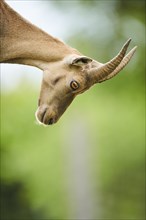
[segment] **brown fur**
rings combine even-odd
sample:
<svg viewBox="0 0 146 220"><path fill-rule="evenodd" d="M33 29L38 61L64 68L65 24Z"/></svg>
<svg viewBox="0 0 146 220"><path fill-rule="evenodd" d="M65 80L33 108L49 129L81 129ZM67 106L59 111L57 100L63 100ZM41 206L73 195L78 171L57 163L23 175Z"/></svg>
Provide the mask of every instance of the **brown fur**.
<svg viewBox="0 0 146 220"><path fill-rule="evenodd" d="M111 78L117 74L130 60L135 51L135 47L125 56L126 51L129 44L130 40L125 44L119 54L112 60L104 64L82 55L80 52L48 34L39 28L33 25L12 9L2 0L0 2L1 14L0 27L1 25L0 35L1 45L0 62L5 63L14 63L35 66L43 70L44 74L43 75L42 85L39 100L39 106L35 116L40 123L47 124L52 124L58 121L58 120L76 96L90 88L95 83L104 81ZM70 85L78 85L76 89Z"/></svg>

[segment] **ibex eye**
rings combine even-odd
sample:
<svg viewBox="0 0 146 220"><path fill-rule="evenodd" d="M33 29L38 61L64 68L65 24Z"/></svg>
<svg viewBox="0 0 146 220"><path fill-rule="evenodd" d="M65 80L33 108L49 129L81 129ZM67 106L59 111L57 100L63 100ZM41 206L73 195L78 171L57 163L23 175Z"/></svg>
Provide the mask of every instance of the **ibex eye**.
<svg viewBox="0 0 146 220"><path fill-rule="evenodd" d="M77 90L79 87L79 83L77 81L73 80L72 82L71 80L70 86L73 90Z"/></svg>

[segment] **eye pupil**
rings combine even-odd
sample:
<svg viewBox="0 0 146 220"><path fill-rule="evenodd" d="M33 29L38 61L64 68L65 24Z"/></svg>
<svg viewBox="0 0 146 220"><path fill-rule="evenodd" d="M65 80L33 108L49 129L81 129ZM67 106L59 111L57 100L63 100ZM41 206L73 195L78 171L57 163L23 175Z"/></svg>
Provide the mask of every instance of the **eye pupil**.
<svg viewBox="0 0 146 220"><path fill-rule="evenodd" d="M75 90L79 88L79 85L77 81L73 80L72 82L71 80L70 87L74 90Z"/></svg>

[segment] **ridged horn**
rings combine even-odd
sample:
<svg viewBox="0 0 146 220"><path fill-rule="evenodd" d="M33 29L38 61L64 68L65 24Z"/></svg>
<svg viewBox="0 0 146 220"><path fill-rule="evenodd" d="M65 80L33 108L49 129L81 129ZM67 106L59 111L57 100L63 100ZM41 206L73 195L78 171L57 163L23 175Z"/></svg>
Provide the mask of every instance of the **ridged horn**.
<svg viewBox="0 0 146 220"><path fill-rule="evenodd" d="M117 56L116 56L111 60L108 62L104 64L100 64L99 67L92 68L90 71L90 74L92 74L96 83L99 82L103 81L102 80L107 78L112 72L116 71L116 75L117 74L119 70L120 72L119 67L117 71L116 69L119 65L123 59L126 53L126 52L131 40L131 37L123 46L121 50L120 51ZM126 60L129 59L128 57L130 57L131 60L131 58L134 53L136 49L137 48L133 48L133 50L129 52L131 54L129 55L129 54L125 57L127 57ZM126 61L126 64L123 65L125 66L129 61L130 60ZM123 68L122 65L120 66L121 70ZM125 64L125 61L124 62Z"/></svg>
<svg viewBox="0 0 146 220"><path fill-rule="evenodd" d="M105 77L97 82L101 83L102 82L110 79L116 75L128 64L135 52L137 48L137 46L135 46L123 59L121 62L114 71L110 73L107 77Z"/></svg>

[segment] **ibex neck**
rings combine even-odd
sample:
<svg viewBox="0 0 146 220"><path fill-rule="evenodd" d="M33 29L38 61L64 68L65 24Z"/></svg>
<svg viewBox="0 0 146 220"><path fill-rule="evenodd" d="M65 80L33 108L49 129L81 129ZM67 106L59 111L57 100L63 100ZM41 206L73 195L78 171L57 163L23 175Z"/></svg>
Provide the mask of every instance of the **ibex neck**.
<svg viewBox="0 0 146 220"><path fill-rule="evenodd" d="M46 33L37 27L33 25L24 19L17 13L10 8L7 4L1 1L2 16L1 17L1 49L0 62L13 63L18 63L30 65L40 67L39 64L41 62L47 62L59 60L63 59L67 55L71 53L73 49L66 45L62 42Z"/></svg>

